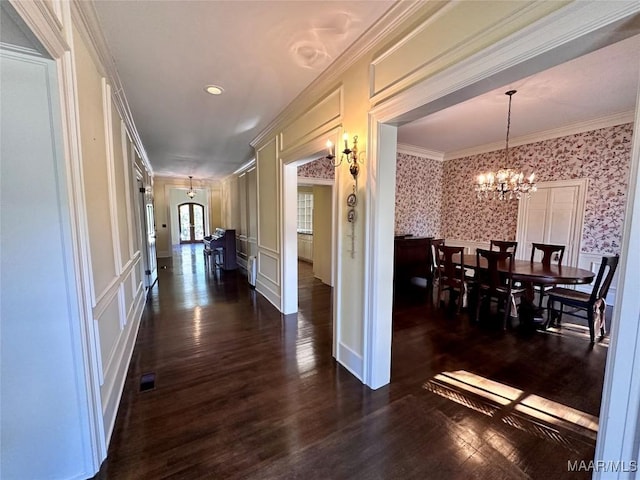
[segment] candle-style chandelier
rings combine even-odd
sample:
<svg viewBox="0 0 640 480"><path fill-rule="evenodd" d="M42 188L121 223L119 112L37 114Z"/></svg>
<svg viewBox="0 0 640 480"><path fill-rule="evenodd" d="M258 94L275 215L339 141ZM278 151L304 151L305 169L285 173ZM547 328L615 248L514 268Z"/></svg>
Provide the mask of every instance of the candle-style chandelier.
<svg viewBox="0 0 640 480"><path fill-rule="evenodd" d="M500 200L511 199L515 199L519 200L523 195L527 195L537 190L534 172L527 177L522 173L508 167L504 167L495 172L491 172L480 174L477 178L475 188L478 198L483 199L496 198ZM510 90L504 93L509 96L509 103L507 125L505 155L505 165L509 165L509 139L511 116L511 107L512 97L516 92L516 90Z"/></svg>

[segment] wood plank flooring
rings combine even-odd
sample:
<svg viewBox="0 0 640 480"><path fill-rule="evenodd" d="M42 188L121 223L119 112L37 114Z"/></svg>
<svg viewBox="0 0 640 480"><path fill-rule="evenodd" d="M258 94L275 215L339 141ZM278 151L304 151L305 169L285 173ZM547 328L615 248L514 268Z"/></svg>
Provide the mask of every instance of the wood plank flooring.
<svg viewBox="0 0 640 480"><path fill-rule="evenodd" d="M450 317L416 295L395 300L391 384L375 391L366 388L332 358L331 289L312 277L311 265L300 263L299 314L282 316L272 305L250 288L242 272L205 272L200 246L183 246L159 271L159 281L153 288L144 313L107 458L95 479L250 479L275 478L362 479L530 479L590 478L591 472L568 472L569 462L592 459L607 348L600 344L590 349L588 339L565 330L526 335L471 323L465 314ZM140 392L140 380L144 373L155 373L155 388Z"/></svg>

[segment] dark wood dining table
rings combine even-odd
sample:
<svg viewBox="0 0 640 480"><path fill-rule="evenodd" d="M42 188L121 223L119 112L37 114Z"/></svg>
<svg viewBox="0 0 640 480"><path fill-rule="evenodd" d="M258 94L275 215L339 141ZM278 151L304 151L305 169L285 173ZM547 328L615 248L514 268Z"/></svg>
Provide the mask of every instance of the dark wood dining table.
<svg viewBox="0 0 640 480"><path fill-rule="evenodd" d="M531 262L527 260L516 260L513 263L512 276L513 280L519 282L525 290L523 299L524 304L520 307L520 322L526 324L532 324L534 320L534 315L538 313L534 303L535 290L533 285L548 285L561 284L566 285L589 284L594 280L595 273L590 270L577 267L552 265L546 266L539 262ZM472 269L487 268L486 259L480 258L481 263L478 267L476 254L464 254L464 267ZM499 264L497 269L507 272L507 264Z"/></svg>

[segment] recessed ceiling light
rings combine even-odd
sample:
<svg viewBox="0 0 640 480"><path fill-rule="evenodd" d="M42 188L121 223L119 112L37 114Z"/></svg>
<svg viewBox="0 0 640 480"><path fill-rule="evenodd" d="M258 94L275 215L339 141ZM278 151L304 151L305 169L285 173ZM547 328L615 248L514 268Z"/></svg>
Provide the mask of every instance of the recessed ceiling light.
<svg viewBox="0 0 640 480"><path fill-rule="evenodd" d="M216 85L209 85L205 87L205 91L213 95L219 95L223 93L224 91L225 90L221 87Z"/></svg>

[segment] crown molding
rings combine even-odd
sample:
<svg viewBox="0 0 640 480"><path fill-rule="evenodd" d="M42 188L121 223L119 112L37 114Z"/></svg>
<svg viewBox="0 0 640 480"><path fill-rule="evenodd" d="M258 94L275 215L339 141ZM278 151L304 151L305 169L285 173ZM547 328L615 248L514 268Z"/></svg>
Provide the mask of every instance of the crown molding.
<svg viewBox="0 0 640 480"><path fill-rule="evenodd" d="M231 174L232 175L237 175L249 170L252 167L256 165L256 160L257 159L253 158L251 160L242 165Z"/></svg>
<svg viewBox="0 0 640 480"><path fill-rule="evenodd" d="M133 119L116 66L102 30L93 1L73 0L71 4L72 17L76 25L88 44L89 49L96 61L96 65L101 75L105 76L112 87L112 98L122 120L125 124L138 153L150 175L153 176L153 170Z"/></svg>
<svg viewBox="0 0 640 480"><path fill-rule="evenodd" d="M445 153L440 151L432 150L417 146L403 143L397 143L397 153L400 153L438 161L444 161Z"/></svg>
<svg viewBox="0 0 640 480"><path fill-rule="evenodd" d="M366 31L333 62L273 119L249 144L256 149L265 139L276 135L277 131L292 118L297 117L296 112L306 107L310 97L317 100L326 91L335 86L347 70L375 47L379 41L387 36L405 22L413 17L429 3L417 0L398 0L375 24Z"/></svg>
<svg viewBox="0 0 640 480"><path fill-rule="evenodd" d="M51 10L48 4L42 1L24 1L10 0L11 5L36 37L53 58L60 58L65 52L70 50L69 46L64 36L63 26L53 10Z"/></svg>
<svg viewBox="0 0 640 480"><path fill-rule="evenodd" d="M509 146L515 146L524 145L557 138L563 137L614 126L634 122L634 111L628 111L613 114L595 119L587 121L575 123L564 126L510 139ZM504 149L505 143L502 141L482 145L471 148L448 152L444 154L444 160L446 161L485 153Z"/></svg>

